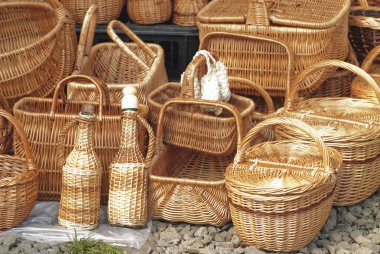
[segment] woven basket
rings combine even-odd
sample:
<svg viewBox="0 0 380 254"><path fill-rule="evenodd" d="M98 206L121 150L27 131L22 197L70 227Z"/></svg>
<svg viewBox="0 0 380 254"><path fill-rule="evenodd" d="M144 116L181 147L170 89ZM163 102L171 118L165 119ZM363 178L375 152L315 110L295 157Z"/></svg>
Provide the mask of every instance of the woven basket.
<svg viewBox="0 0 380 254"><path fill-rule="evenodd" d="M336 72L329 76L329 77L312 95L312 97L349 97L351 94L351 84L354 77L353 73L347 70L343 69L338 69ZM359 64L354 51L352 47L350 46L349 54L346 60L347 62L358 66Z"/></svg>
<svg viewBox="0 0 380 254"><path fill-rule="evenodd" d="M233 163L229 165L226 171L226 185L230 202L230 207L233 224L240 238L247 244L271 251L294 251L299 250L313 240L324 225L330 213L332 206L333 194L336 182L336 172L339 168L342 160L341 156L336 150L327 148L321 139L311 127L298 120L285 118L272 118L259 124L249 131L239 148ZM261 130L277 125L281 127L284 125L302 131L312 138L317 145L300 141L277 141L267 142L250 146L251 141L256 139Z"/></svg>
<svg viewBox="0 0 380 254"><path fill-rule="evenodd" d="M360 6L352 7L349 18L349 38L354 49L360 61L365 58L370 51L376 46L380 44L380 33L379 29L380 21L380 7L374 6L368 6L368 2L365 0L359 0Z"/></svg>
<svg viewBox="0 0 380 254"><path fill-rule="evenodd" d="M194 106L184 106L174 105L168 109L167 116L164 121L165 135L165 144L170 144L180 147L213 154L228 154L233 153L236 149L236 122L233 115L228 111L223 111L222 115L216 116L209 112L205 112L202 107ZM203 55L199 55L188 66L185 72L182 85L177 83L168 83L158 88L149 94L148 99L148 105L150 110L149 119L155 130L158 124L160 111L166 109L170 100L174 98L194 98L194 91L193 87L195 75L198 75L199 79L206 73L206 60ZM241 116L243 120L243 134L252 126L252 115L254 111L254 104L250 99L240 96L232 94L228 104L232 105Z"/></svg>
<svg viewBox="0 0 380 254"><path fill-rule="evenodd" d="M110 91L111 102L120 102L122 97L122 89L126 86L132 86L136 88L138 92L138 98L141 103L146 104L146 96L153 90L168 81L167 73L165 68L164 59L164 51L158 44L146 44L127 27L118 21L113 21L109 23L107 31L114 43L102 43L92 47L96 23L96 7L92 6L83 24L82 33L80 39L76 65L74 73L94 76L99 78L107 83ZM90 84L70 83L68 87L68 98L78 100L97 100L94 86ZM113 28L118 28L131 39L134 43L124 43L115 32Z"/></svg>
<svg viewBox="0 0 380 254"><path fill-rule="evenodd" d="M34 206L37 199L38 189L38 172L33 155L29 146L28 140L24 132L21 124L12 116L7 112L3 110L0 110L0 116L10 122L13 126L20 140L20 149L24 151L25 158L7 155L0 155L0 165L1 169L0 174L0 230L10 229L16 226L26 218Z"/></svg>
<svg viewBox="0 0 380 254"><path fill-rule="evenodd" d="M208 34L215 32L224 32L244 35L265 36L282 41L290 46L294 54L294 60L296 73L302 71L305 67L326 59L339 59L344 60L347 55L348 50L347 25L350 0L341 0L335 1L325 0L316 2L308 0L280 1L244 0L237 1L233 0L214 0L198 13L198 25L201 44ZM234 65L243 68L249 67L247 71L239 71L246 74L240 75L231 72L232 76L243 77L253 81L258 79L253 70L263 69L268 71L259 73L262 80L259 84L273 86L270 81L272 73L269 68L263 67L278 64L284 64L285 50L277 46L272 46L268 44L247 44L246 40L221 37L214 44L213 48L207 47L212 51L219 51L230 55L234 60ZM302 96L315 91L333 70L325 70L312 75L305 81L304 88L299 92ZM262 58L264 62L251 60L250 54L255 53L254 48L263 50ZM276 79L275 85L287 83L285 72ZM281 93L275 95L265 87L271 96L285 96L285 90L282 85ZM214 53L220 56L221 53Z"/></svg>
<svg viewBox="0 0 380 254"><path fill-rule="evenodd" d="M380 115L380 109L378 105L366 100L361 99L328 97L307 99L296 104L297 93L297 89L307 76L321 68L327 68L333 66L349 70L364 79L375 89L380 99L380 89L372 78L365 72L358 67L342 61L328 60L309 67L295 79L286 101L285 108L277 112L283 116L300 119L314 128L328 146L336 149L343 154L343 163L338 175L338 179L334 199L334 205L345 206L356 204L366 199L379 188L380 180L380 176L379 172L380 168L380 128L372 121L365 122L362 116ZM278 137L286 138L309 139L292 128L282 128L275 131Z"/></svg>
<svg viewBox="0 0 380 254"><path fill-rule="evenodd" d="M151 24L162 23L169 20L172 14L172 0L127 0L127 10L129 18L135 23L140 24Z"/></svg>
<svg viewBox="0 0 380 254"><path fill-rule="evenodd" d="M195 26L197 21L197 15L200 10L210 1L208 0L174 0L173 3L173 14L172 19L173 23L174 23L181 26Z"/></svg>
<svg viewBox="0 0 380 254"><path fill-rule="evenodd" d="M22 2L1 3L0 8L0 26L5 28L0 30L0 37L2 41L0 48L0 86L0 92L8 101L11 107L20 99L26 96L36 96L41 97L51 95L54 89L54 86L58 81L72 72L74 66L76 46L77 42L74 27L74 22L69 19L67 11L63 9L61 4L55 0L49 0L53 8L44 3Z"/></svg>
<svg viewBox="0 0 380 254"><path fill-rule="evenodd" d="M234 153L217 155L212 154L167 144L164 145L164 140L168 129L164 125L166 119L170 117L170 106L175 104L184 106L189 105L195 106L199 105L220 107L225 111L231 112L235 124L237 145L239 145L243 134L243 126L241 114L235 107L227 103L175 98L170 100L165 104L160 113L157 130L157 145L156 154L153 159L150 177L150 195L149 207L151 215L153 219L162 219L174 222L184 222L194 224L208 224L216 226L222 226L230 220L230 215L228 209L228 205L227 194L224 183L224 177L225 169L233 159ZM194 126L194 119L187 119L187 126Z"/></svg>
<svg viewBox="0 0 380 254"><path fill-rule="evenodd" d="M102 24L108 23L110 21L118 18L123 8L124 4L124 0L67 0L60 0L60 1L70 13L73 17L76 23L82 23L84 19L86 12L90 7L91 5L96 4L99 9L98 15L98 19L97 23Z"/></svg>
<svg viewBox="0 0 380 254"><path fill-rule="evenodd" d="M371 101L375 103L379 103L378 97L376 94L376 90L372 87L364 80L358 77L357 78L356 77L352 83L351 92L351 93L354 98L358 98L365 99ZM377 59L380 53L380 46L377 46L371 50L366 57L363 62L361 68L365 71L369 73L370 73L371 77L379 84L380 84L380 75L379 70L371 68L375 65L374 64L375 60Z"/></svg>
<svg viewBox="0 0 380 254"><path fill-rule="evenodd" d="M8 152L12 145L12 139L13 127L6 118L2 117L0 117L0 154L5 154ZM9 113L13 112L12 111L6 99L0 94L0 109Z"/></svg>
<svg viewBox="0 0 380 254"><path fill-rule="evenodd" d="M14 108L15 117L21 122L24 127L33 152L39 155L36 162L40 170L40 180L39 199L44 200L57 200L60 198L61 182L61 169L59 166L57 155L57 144L59 132L70 121L76 118L83 104L94 104L96 113L100 121L96 124L95 133L95 149L102 163L103 168L102 185L102 198L103 204L106 200L108 195L108 169L109 165L119 149L121 129L121 111L119 103L109 103L109 96L107 90L107 86L102 82L95 78L81 75L75 75L63 79L57 86L53 98L36 98L34 97L24 98L17 103ZM65 100L64 96L59 100L59 95L67 84L71 82L84 82L82 81L94 84L102 95L98 102ZM64 155L66 156L73 146L75 131L70 131L67 137L66 148ZM139 105L139 113L142 117L147 118L148 112L148 108L144 105ZM23 153L19 145L19 141L15 140L14 145L15 154L19 155ZM141 143L142 145L144 136L142 136Z"/></svg>

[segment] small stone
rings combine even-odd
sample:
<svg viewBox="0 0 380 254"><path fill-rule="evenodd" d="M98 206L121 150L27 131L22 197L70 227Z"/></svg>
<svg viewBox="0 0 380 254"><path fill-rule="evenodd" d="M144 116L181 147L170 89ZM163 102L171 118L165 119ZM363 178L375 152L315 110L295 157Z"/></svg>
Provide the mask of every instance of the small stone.
<svg viewBox="0 0 380 254"><path fill-rule="evenodd" d="M357 254L374 254L373 250L369 248L365 247L360 247L356 249L355 252Z"/></svg>
<svg viewBox="0 0 380 254"><path fill-rule="evenodd" d="M355 240L360 236L362 236L362 235L361 231L357 230L355 230L350 233L351 238Z"/></svg>
<svg viewBox="0 0 380 254"><path fill-rule="evenodd" d="M214 240L218 242L222 242L225 241L225 238L223 237L219 234L217 234L216 236L215 234Z"/></svg>
<svg viewBox="0 0 380 254"><path fill-rule="evenodd" d="M168 242L170 245L175 245L180 244L178 243L182 240L178 239L173 239Z"/></svg>
<svg viewBox="0 0 380 254"><path fill-rule="evenodd" d="M360 244L361 243L370 243L371 241L363 236L362 235L358 236L355 240L356 242Z"/></svg>
<svg viewBox="0 0 380 254"><path fill-rule="evenodd" d="M209 235L205 235L202 240L201 240L203 244L210 244L208 243L212 242L213 238Z"/></svg>
<svg viewBox="0 0 380 254"><path fill-rule="evenodd" d="M167 246L165 253L169 253L172 254L179 253L179 247L177 246L169 246L168 248Z"/></svg>
<svg viewBox="0 0 380 254"><path fill-rule="evenodd" d="M311 250L311 254L324 254L324 251L322 249L318 248L314 248Z"/></svg>
<svg viewBox="0 0 380 254"><path fill-rule="evenodd" d="M245 253L245 252L244 248L240 247L238 248L236 248L233 253L236 254L241 254Z"/></svg>
<svg viewBox="0 0 380 254"><path fill-rule="evenodd" d="M199 254L200 252L200 250L199 249L192 246L188 246L186 249L187 252L191 254Z"/></svg>
<svg viewBox="0 0 380 254"><path fill-rule="evenodd" d="M215 254L215 251L210 248L203 248L199 250L199 253L202 254Z"/></svg>
<svg viewBox="0 0 380 254"><path fill-rule="evenodd" d="M216 244L215 242L215 246L221 248L226 248L233 249L234 247L232 243L230 242L217 242Z"/></svg>
<svg viewBox="0 0 380 254"><path fill-rule="evenodd" d="M265 252L258 249L255 247L251 246L247 248L246 247L245 252L247 254L265 254Z"/></svg>
<svg viewBox="0 0 380 254"><path fill-rule="evenodd" d="M229 254L233 253L234 249L232 248L219 248L218 250L218 254Z"/></svg>
<svg viewBox="0 0 380 254"><path fill-rule="evenodd" d="M207 229L210 234L214 234L217 233L217 229L215 227L209 226Z"/></svg>
<svg viewBox="0 0 380 254"><path fill-rule="evenodd" d="M207 228L205 227L200 227L194 234L195 237L202 237L208 233Z"/></svg>
<svg viewBox="0 0 380 254"><path fill-rule="evenodd" d="M32 247L32 242L28 241L24 241L20 243L19 246L23 252L26 250L31 249Z"/></svg>
<svg viewBox="0 0 380 254"><path fill-rule="evenodd" d="M342 235L340 233L333 231L334 232L330 232L329 237L331 240L337 242L337 243L342 241Z"/></svg>
<svg viewBox="0 0 380 254"><path fill-rule="evenodd" d="M348 223L353 224L357 219L354 215L350 213L346 213L344 217L344 218Z"/></svg>
<svg viewBox="0 0 380 254"><path fill-rule="evenodd" d="M356 221L356 225L361 226L363 226L367 224L367 220L362 218L361 218Z"/></svg>
<svg viewBox="0 0 380 254"><path fill-rule="evenodd" d="M8 234L10 235L6 235L3 239L3 246L6 246L4 247L9 249L7 250L9 250L16 246L17 238L18 237L14 234Z"/></svg>
<svg viewBox="0 0 380 254"><path fill-rule="evenodd" d="M328 249L330 254L335 254L336 252L336 246L331 245L327 246Z"/></svg>
<svg viewBox="0 0 380 254"><path fill-rule="evenodd" d="M351 252L345 249L338 249L336 253L337 254L351 254Z"/></svg>
<svg viewBox="0 0 380 254"><path fill-rule="evenodd" d="M198 240L192 244L192 246L199 249L199 248L203 248L204 246L204 244L199 240Z"/></svg>
<svg viewBox="0 0 380 254"><path fill-rule="evenodd" d="M379 245L380 243L380 235L373 235L371 241L373 244Z"/></svg>
<svg viewBox="0 0 380 254"><path fill-rule="evenodd" d="M240 238L236 235L233 235L232 240L231 238L231 243L232 243L234 247L238 247L239 246L241 242Z"/></svg>
<svg viewBox="0 0 380 254"><path fill-rule="evenodd" d="M299 253L307 254L311 253L310 252L308 248L306 247L305 247L299 251L301 252Z"/></svg>

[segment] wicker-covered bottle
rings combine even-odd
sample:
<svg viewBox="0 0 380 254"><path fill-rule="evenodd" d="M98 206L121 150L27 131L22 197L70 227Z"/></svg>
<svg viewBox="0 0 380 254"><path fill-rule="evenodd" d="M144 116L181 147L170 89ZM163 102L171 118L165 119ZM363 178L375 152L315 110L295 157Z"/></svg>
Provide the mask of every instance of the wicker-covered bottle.
<svg viewBox="0 0 380 254"><path fill-rule="evenodd" d="M153 152L154 142L154 136L153 131L146 121L137 115L138 100L136 95L138 91L133 87L127 87L123 89L124 96L122 100L122 133L119 151L115 157L109 168L110 180L108 210L108 220L110 225L132 227L144 227L147 221L148 214L147 209L148 183L148 170ZM138 144L138 121L147 129L149 136L149 144L146 158L145 160Z"/></svg>
<svg viewBox="0 0 380 254"><path fill-rule="evenodd" d="M102 166L100 161L95 152L94 145L94 130L96 117L94 113L94 109L93 105L83 105L78 119L70 122L64 127L59 137L59 151L60 161L63 162L63 145L65 136L73 126L77 126L77 133L74 148L68 156L62 172L62 186L58 220L60 225L70 228L74 228L84 230L91 230L97 227L99 222L99 214L101 190L101 186Z"/></svg>

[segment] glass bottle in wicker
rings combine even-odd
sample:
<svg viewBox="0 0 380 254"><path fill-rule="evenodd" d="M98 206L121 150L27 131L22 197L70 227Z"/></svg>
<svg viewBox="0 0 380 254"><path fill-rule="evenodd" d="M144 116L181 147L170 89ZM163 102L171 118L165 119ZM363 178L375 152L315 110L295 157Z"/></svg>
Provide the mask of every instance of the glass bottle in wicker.
<svg viewBox="0 0 380 254"><path fill-rule="evenodd" d="M62 188L59 211L59 216L58 220L59 224L68 228L74 228L84 230L91 230L97 227L99 222L99 214L101 190L102 164L95 152L94 143L95 114L93 105L86 104L82 106L79 118L70 122L65 126L60 134L59 143L60 157L62 157L63 149L63 141L66 134L73 126L77 126L77 134L73 149L67 158L62 171Z"/></svg>

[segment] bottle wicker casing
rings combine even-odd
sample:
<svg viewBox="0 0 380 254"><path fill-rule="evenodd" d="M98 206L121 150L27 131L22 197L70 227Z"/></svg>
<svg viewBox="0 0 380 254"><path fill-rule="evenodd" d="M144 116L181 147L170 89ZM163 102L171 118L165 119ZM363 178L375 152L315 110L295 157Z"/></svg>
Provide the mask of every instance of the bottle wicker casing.
<svg viewBox="0 0 380 254"><path fill-rule="evenodd" d="M101 189L102 165L95 152L94 139L94 133L96 116L93 113L93 109L86 108L93 105L83 105L80 118L68 123L62 130L59 139L59 157L63 158L63 149L64 139L70 128L77 125L77 132L76 139L74 143L74 148L67 158L62 170L62 187L58 220L59 224L68 228L74 228L84 230L92 230L98 226L99 220Z"/></svg>

